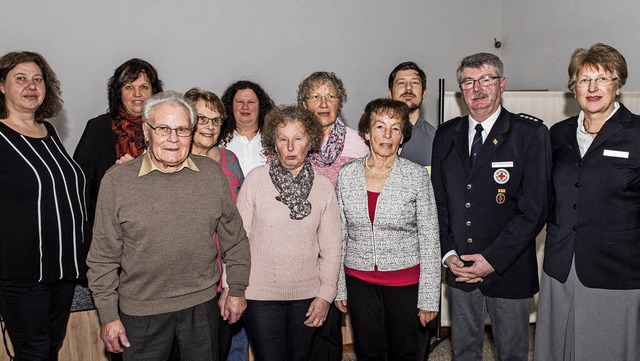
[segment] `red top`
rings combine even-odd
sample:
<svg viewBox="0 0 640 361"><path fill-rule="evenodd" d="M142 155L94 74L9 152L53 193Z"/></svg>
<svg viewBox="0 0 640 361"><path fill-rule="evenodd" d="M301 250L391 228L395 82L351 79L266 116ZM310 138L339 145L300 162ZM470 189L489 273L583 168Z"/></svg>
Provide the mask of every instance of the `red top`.
<svg viewBox="0 0 640 361"><path fill-rule="evenodd" d="M386 286L407 286L419 283L420 268L419 264L409 268L392 271L378 271L376 264L373 271L364 271L352 269L345 266L345 274L369 283ZM367 191L369 216L372 225L375 218L375 212L378 198L381 193Z"/></svg>

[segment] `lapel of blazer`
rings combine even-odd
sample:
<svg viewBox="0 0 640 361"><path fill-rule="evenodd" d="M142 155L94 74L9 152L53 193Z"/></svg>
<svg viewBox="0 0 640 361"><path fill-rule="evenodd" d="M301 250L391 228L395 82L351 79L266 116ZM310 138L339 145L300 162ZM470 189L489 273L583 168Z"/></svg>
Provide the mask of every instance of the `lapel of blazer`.
<svg viewBox="0 0 640 361"><path fill-rule="evenodd" d="M465 116L458 120L458 124L454 128L454 133L453 140L455 149L456 148L467 177L469 176L471 171L469 157L469 151L468 128L468 116Z"/></svg>
<svg viewBox="0 0 640 361"><path fill-rule="evenodd" d="M606 121L585 154L585 158L589 155L602 145L605 141L613 135L620 131L630 122L630 118L628 115L629 112L624 105L620 104L620 108L616 112L610 119Z"/></svg>
<svg viewBox="0 0 640 361"><path fill-rule="evenodd" d="M493 155L497 149L501 147L510 128L510 116L506 109L503 106L501 112L487 137L484 141L480 151L476 160L476 167L470 171L472 177L483 164L491 160Z"/></svg>
<svg viewBox="0 0 640 361"><path fill-rule="evenodd" d="M560 140L558 146L563 147L570 148L578 159L581 158L580 152L578 144L576 135L577 131L577 117L573 117L571 121L566 122L562 124L558 124L560 131Z"/></svg>

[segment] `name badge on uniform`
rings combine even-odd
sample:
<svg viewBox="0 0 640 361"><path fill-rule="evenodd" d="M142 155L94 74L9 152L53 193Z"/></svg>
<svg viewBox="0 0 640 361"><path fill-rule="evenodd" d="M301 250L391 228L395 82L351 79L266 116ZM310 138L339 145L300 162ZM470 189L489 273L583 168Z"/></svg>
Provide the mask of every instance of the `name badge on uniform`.
<svg viewBox="0 0 640 361"><path fill-rule="evenodd" d="M625 151L620 151L605 149L603 152L603 156L608 157L624 158L627 159L629 158L629 152Z"/></svg>
<svg viewBox="0 0 640 361"><path fill-rule="evenodd" d="M506 168L513 167L513 161L506 161L502 162L492 162L492 168Z"/></svg>
<svg viewBox="0 0 640 361"><path fill-rule="evenodd" d="M500 168L495 171L493 175L495 182L499 184L504 184L508 182L510 177L510 176L509 172L505 169L504 168Z"/></svg>

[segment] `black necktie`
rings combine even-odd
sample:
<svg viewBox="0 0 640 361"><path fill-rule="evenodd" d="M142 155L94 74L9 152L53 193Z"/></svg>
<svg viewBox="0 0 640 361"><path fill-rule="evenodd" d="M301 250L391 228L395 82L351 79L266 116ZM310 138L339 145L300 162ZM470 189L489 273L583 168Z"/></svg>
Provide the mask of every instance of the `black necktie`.
<svg viewBox="0 0 640 361"><path fill-rule="evenodd" d="M481 148L482 144L482 134L483 128L481 124L477 124L475 128L476 130L471 147L470 156L470 162L471 168L473 168L475 160L476 160Z"/></svg>

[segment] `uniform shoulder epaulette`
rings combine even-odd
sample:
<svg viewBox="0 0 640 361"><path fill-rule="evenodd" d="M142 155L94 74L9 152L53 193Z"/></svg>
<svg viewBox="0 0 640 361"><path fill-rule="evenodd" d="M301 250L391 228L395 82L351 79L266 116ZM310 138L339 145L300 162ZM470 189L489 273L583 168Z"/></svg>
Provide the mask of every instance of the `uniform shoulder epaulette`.
<svg viewBox="0 0 640 361"><path fill-rule="evenodd" d="M459 116L454 118L453 118L446 121L441 124L438 125L438 128L444 126L448 124L451 124L455 122L455 121L465 117L466 116Z"/></svg>
<svg viewBox="0 0 640 361"><path fill-rule="evenodd" d="M517 116L523 119L524 119L535 122L543 123L543 120L540 119L534 116L524 113L518 113Z"/></svg>

